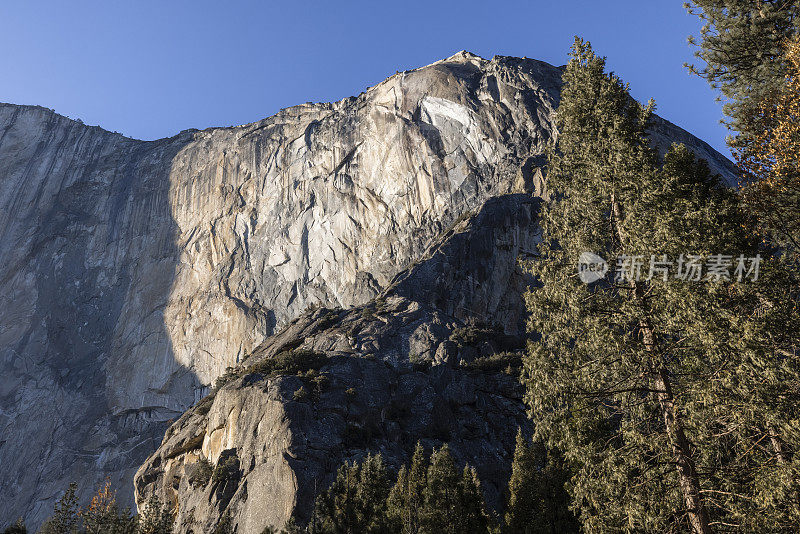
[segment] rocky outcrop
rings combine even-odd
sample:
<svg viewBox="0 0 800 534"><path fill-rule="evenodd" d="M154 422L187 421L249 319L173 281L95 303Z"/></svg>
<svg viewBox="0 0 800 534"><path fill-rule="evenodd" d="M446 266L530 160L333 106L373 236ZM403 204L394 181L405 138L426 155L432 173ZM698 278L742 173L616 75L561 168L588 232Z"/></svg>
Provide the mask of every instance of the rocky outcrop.
<svg viewBox="0 0 800 534"><path fill-rule="evenodd" d="M363 308L347 312L334 312L324 309L300 320L313 330L333 313L345 329L353 327L378 335L387 335L395 320L407 322L412 330L438 331L443 337L428 337L432 350L445 356L440 366L415 356L412 364L407 355L397 364L387 364L383 353L332 351L324 353L324 361L313 378L292 375L270 376L251 370L222 387L212 398L186 413L172 426L158 451L142 467L136 476L137 502L142 505L153 492L178 509L177 532L210 532L226 514L239 533L259 533L268 525L281 526L293 515L301 521L308 520L317 492L327 487L341 462L361 459L368 452L379 452L394 469L408 460L417 440L430 448L448 442L457 460L475 466L484 481L484 490L492 504L497 505L507 479L517 426L528 429L519 383L510 375L470 368L465 359L461 368L458 346L447 337L458 330L458 321L436 316L412 301L390 297L372 320L362 316ZM464 356L495 349L487 338L481 347L463 347ZM227 459L235 458L234 471L215 478ZM296 352L321 341L314 336L304 338ZM350 332L337 330L338 341L347 340ZM206 478L199 473L206 461ZM354 342L362 342L357 333Z"/></svg>
<svg viewBox="0 0 800 534"><path fill-rule="evenodd" d="M496 293L454 274L465 245L447 237L448 230L502 195L542 192L541 153L554 136L552 121L560 84L560 70L539 61L500 57L489 60L461 52L436 64L398 74L357 96L331 104L307 104L287 109L270 118L244 126L184 132L166 140L143 142L84 125L38 107L0 104L0 383L0 522L23 516L34 525L51 510L54 500L72 479L80 482L79 494L86 497L103 478L110 477L122 500L131 499L130 480L136 468L156 448L167 425L208 392L208 386L229 366L235 366L309 306L350 307L364 305L391 286L397 299L415 303L414 287L430 288L429 308L461 323L474 316L499 325L506 334L519 333L519 299L509 287ZM705 151L715 169L724 170L728 162L681 130L663 121L655 133L661 141L685 137L693 148ZM491 270L513 271L500 259ZM513 289L525 282L510 278ZM407 269L419 261L426 269Z"/></svg>
<svg viewBox="0 0 800 534"><path fill-rule="evenodd" d="M291 516L301 523L309 519L317 492L329 486L338 466L378 452L395 469L408 460L418 440L429 448L448 443L458 461L474 466L481 477L488 502L497 508L507 482L517 428L530 432L531 423L526 417L518 375L525 333L507 334L503 324L487 324L469 319L476 316L521 319L519 297L530 281L515 260L536 245L535 211L539 203L528 195L509 195L493 199L478 214L460 221L388 290L369 304L345 310L324 308L307 311L278 334L268 339L228 377L228 381L171 425L160 447L135 476L137 504L142 505L154 494L178 510L177 532L211 532L226 516L237 533L260 533L269 525L280 529ZM445 286L450 289L449 299L442 299Z"/></svg>

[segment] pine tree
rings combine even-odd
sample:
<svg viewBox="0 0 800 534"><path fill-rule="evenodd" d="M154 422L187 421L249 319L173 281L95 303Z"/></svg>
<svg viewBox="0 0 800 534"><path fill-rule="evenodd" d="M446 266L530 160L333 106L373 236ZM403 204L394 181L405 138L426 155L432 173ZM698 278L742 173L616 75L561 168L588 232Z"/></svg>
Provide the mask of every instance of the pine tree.
<svg viewBox="0 0 800 534"><path fill-rule="evenodd" d="M783 49L786 41L796 35L800 3L796 0L693 0L685 5L689 12L698 16L703 23L699 43L692 37L690 43L699 46L695 54L705 64L700 66L690 66L691 71L707 79L713 88L719 89L728 101L724 107L725 112L731 119L731 127L740 132L751 131L752 124L749 119L750 109L781 89L787 66Z"/></svg>
<svg viewBox="0 0 800 534"><path fill-rule="evenodd" d="M354 532L357 525L355 495L357 472L357 468L346 464L339 468L334 481L327 491L318 496L311 524L311 532L316 533L329 533L333 534Z"/></svg>
<svg viewBox="0 0 800 534"><path fill-rule="evenodd" d="M412 491L409 481L409 470L404 464L399 470L395 484L393 485L387 500L387 513L391 524L395 525L397 531L406 534L415 534L419 531L418 508L410 506Z"/></svg>
<svg viewBox="0 0 800 534"><path fill-rule="evenodd" d="M456 531L464 533L488 533L492 525L486 509L478 475L475 469L467 465L463 469L458 488L458 502L456 510Z"/></svg>
<svg viewBox="0 0 800 534"><path fill-rule="evenodd" d="M311 525L311 532L338 534L343 533L378 533L389 532L386 504L390 489L390 484L387 472L380 455L369 455L361 464L346 464L340 467L335 480L329 489L318 497Z"/></svg>
<svg viewBox="0 0 800 534"><path fill-rule="evenodd" d="M736 133L728 142L743 173L744 195L748 206L758 215L762 232L774 243L793 253L796 261L800 259L800 132L797 125L800 93L800 46L798 40L799 0L697 0L687 7L703 21L702 38L696 55L706 63L704 67L691 69L702 76L729 101L723 108L731 118L730 126Z"/></svg>
<svg viewBox="0 0 800 534"><path fill-rule="evenodd" d="M536 437L562 452L576 471L571 489L574 506L586 531L663 531L688 529L699 533L712 532L712 525L749 526L744 518L757 510L770 517L789 518L779 510L791 510L791 467L775 469L778 450L762 447L772 433L785 444L792 443L792 417L752 403L752 397L791 399L791 391L772 378L797 380L796 336L784 327L781 342L771 341L754 305L763 284L748 286L720 276L714 281L686 276L686 254L696 254L706 263L714 254L730 258L756 255L751 219L742 211L738 198L683 146L673 146L661 165L645 134L653 106L639 106L617 76L606 74L604 59L596 56L589 45L576 38L557 115L558 147L549 154L548 188L553 198L543 209L541 259L530 266L543 285L527 295L532 328L542 339L532 346L525 363L530 411L537 422ZM591 285L580 283L574 266L583 252L594 252L627 265L629 277L608 276ZM771 492L760 480L783 479L782 491ZM663 270L667 257L677 261L670 268L683 271L683 280ZM792 306L777 303L779 317L792 318ZM776 343L787 355L774 360ZM635 276L638 262L644 263L642 277Z"/></svg>
<svg viewBox="0 0 800 534"><path fill-rule="evenodd" d="M138 519L138 534L172 534L174 519L174 515L168 507L162 504L156 495L152 494L145 505Z"/></svg>
<svg viewBox="0 0 800 534"><path fill-rule="evenodd" d="M494 527L487 512L477 472L467 465L459 472L446 444L432 454L432 459L427 456L422 445L418 443L409 466L402 466L394 484L390 485L386 469L380 456L369 456L360 464L345 464L338 470L336 479L329 489L318 497L313 516L308 530L313 533L369 532L376 533L478 533L485 534Z"/></svg>
<svg viewBox="0 0 800 534"><path fill-rule="evenodd" d="M421 531L427 533L455 532L456 516L458 509L458 497L459 475L447 445L443 445L440 449L433 452L427 474L427 482L423 492L424 504L421 514Z"/></svg>
<svg viewBox="0 0 800 534"><path fill-rule="evenodd" d="M536 456L518 429L512 466L512 472L508 488L509 496L505 516L505 531L511 534L525 534L529 532L537 532L537 515L538 501L540 497L538 479L537 481L538 468Z"/></svg>
<svg viewBox="0 0 800 534"><path fill-rule="evenodd" d="M787 43L786 52L788 70L782 87L769 95L749 111L749 124L758 125L745 134L737 136L731 143L739 166L746 174L745 198L749 206L758 214L762 229L774 242L800 259L800 122L800 38Z"/></svg>
<svg viewBox="0 0 800 534"><path fill-rule="evenodd" d="M3 534L27 534L27 528L24 523L20 517L15 523L8 526L3 532Z"/></svg>
<svg viewBox="0 0 800 534"><path fill-rule="evenodd" d="M71 483L65 493L56 504L54 509L54 513L43 525L40 530L40 534L75 534L79 532L80 520L78 500L76 495L77 487L77 483Z"/></svg>
<svg viewBox="0 0 800 534"><path fill-rule="evenodd" d="M150 497L140 516L132 516L128 509L120 509L116 501L115 492L112 488L107 480L84 510L79 507L76 493L78 484L72 483L54 508L54 514L40 527L39 534L171 534L174 516L168 507L162 505L155 495ZM19 524L24 528L20 520Z"/></svg>
<svg viewBox="0 0 800 534"><path fill-rule="evenodd" d="M412 458L410 468L401 467L396 482L392 488L388 500L388 512L390 519L395 525L399 525L399 531L405 534L415 534L421 531L420 514L424 501L423 493L427 484L428 459L422 446L418 441Z"/></svg>
<svg viewBox="0 0 800 534"><path fill-rule="evenodd" d="M524 439L522 433L518 430L511 475L508 488L508 499L504 521L504 532L511 534L533 534L578 532L579 527L573 515L569 510L569 498L564 487L568 479L568 474L553 452L548 453L540 443L533 444Z"/></svg>
<svg viewBox="0 0 800 534"><path fill-rule="evenodd" d="M387 501L391 488L391 484L387 470L380 454L376 455L370 455L361 463L356 495L360 505L358 509L360 522L363 528L360 532L373 533L381 533L390 531L387 510Z"/></svg>
<svg viewBox="0 0 800 534"><path fill-rule="evenodd" d="M419 515L420 521L420 532L428 534L451 533L484 533L488 532L490 522L484 506L484 502L476 472L468 466L459 474L447 444L434 451L431 457L424 488L422 492L423 502Z"/></svg>

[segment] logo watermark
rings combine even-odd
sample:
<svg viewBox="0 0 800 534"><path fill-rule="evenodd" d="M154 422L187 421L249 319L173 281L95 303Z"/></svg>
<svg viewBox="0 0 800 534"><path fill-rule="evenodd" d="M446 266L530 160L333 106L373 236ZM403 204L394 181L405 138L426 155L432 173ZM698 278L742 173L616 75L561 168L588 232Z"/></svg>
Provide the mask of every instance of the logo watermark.
<svg viewBox="0 0 800 534"><path fill-rule="evenodd" d="M589 284L597 281L605 277L609 267L607 262L601 257L595 254L588 252L584 252L579 256L578 269L579 276L582 282Z"/></svg>
<svg viewBox="0 0 800 534"><path fill-rule="evenodd" d="M741 282L749 278L753 281L758 280L761 258L759 254L753 257L713 254L707 257L694 254L681 254L676 258L653 254L648 258L643 255L619 255L615 259L614 281L618 282L660 279L665 282L671 278L676 280L717 282L734 280ZM582 282L590 284L604 278L609 269L608 262L601 257L591 252L583 252L578 259L578 274Z"/></svg>

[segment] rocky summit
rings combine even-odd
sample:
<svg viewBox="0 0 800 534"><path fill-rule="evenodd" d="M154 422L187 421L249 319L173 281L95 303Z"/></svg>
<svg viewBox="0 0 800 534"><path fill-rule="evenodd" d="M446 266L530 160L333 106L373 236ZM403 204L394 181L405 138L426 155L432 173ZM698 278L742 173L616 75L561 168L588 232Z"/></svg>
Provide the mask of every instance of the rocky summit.
<svg viewBox="0 0 800 534"><path fill-rule="evenodd" d="M539 61L506 57L488 60L463 52L431 65L395 75L359 95L330 104L303 104L249 125L183 132L169 139L143 142L71 120L45 108L0 104L0 468L0 523L24 517L30 526L42 522L70 481L77 481L83 500L108 476L125 504L140 504L154 493L178 508L178 532L208 532L224 515L244 534L283 524L291 515L307 519L316 493L327 485L341 462L379 451L391 466L406 461L416 441L450 444L455 459L479 470L490 502L499 502L517 427L528 428L516 374L526 326L521 292L531 283L518 263L535 252L538 198L546 194L543 153L556 137L553 120L559 97L561 69ZM658 117L650 137L662 151L673 141L685 143L718 172L732 180L730 163L706 144ZM224 477L205 476L221 462L237 467Z"/></svg>

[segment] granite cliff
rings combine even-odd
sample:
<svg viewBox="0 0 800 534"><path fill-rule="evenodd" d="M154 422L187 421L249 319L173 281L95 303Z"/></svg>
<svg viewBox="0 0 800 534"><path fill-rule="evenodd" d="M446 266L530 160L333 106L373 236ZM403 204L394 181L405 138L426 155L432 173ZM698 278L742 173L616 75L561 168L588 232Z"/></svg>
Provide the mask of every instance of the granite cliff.
<svg viewBox="0 0 800 534"><path fill-rule="evenodd" d="M35 525L50 513L55 498L75 479L84 498L107 476L120 491L121 500L133 503L133 473L139 498L154 491L197 514L181 516L182 526L199 532L227 511L245 533L284 520L290 513L307 514L315 482L322 485L338 461L376 449L398 463L414 439L452 440L457 458L475 465L497 493L505 473L493 468L512 446L515 426L496 428L499 418L525 425L519 393L505 373L475 375L471 363L518 350L524 322L519 294L528 282L516 264L535 244L535 197L543 194L542 153L556 135L552 122L560 85L560 69L540 61L503 57L486 60L465 52L428 66L397 74L360 95L330 104L304 104L249 125L183 132L169 139L145 142L85 125L43 108L0 103L0 415L0 523L22 516ZM329 377L312 401L294 399L302 379L246 371L258 363L293 349L326 356L316 371ZM214 463L234 449L240 468L238 480L200 488L189 483L191 467L201 457ZM730 164L706 144L660 118L653 126L653 142L662 148L674 140L685 142L721 173L730 173ZM192 409L229 366L241 374ZM253 503L266 499L273 504L258 511Z"/></svg>

